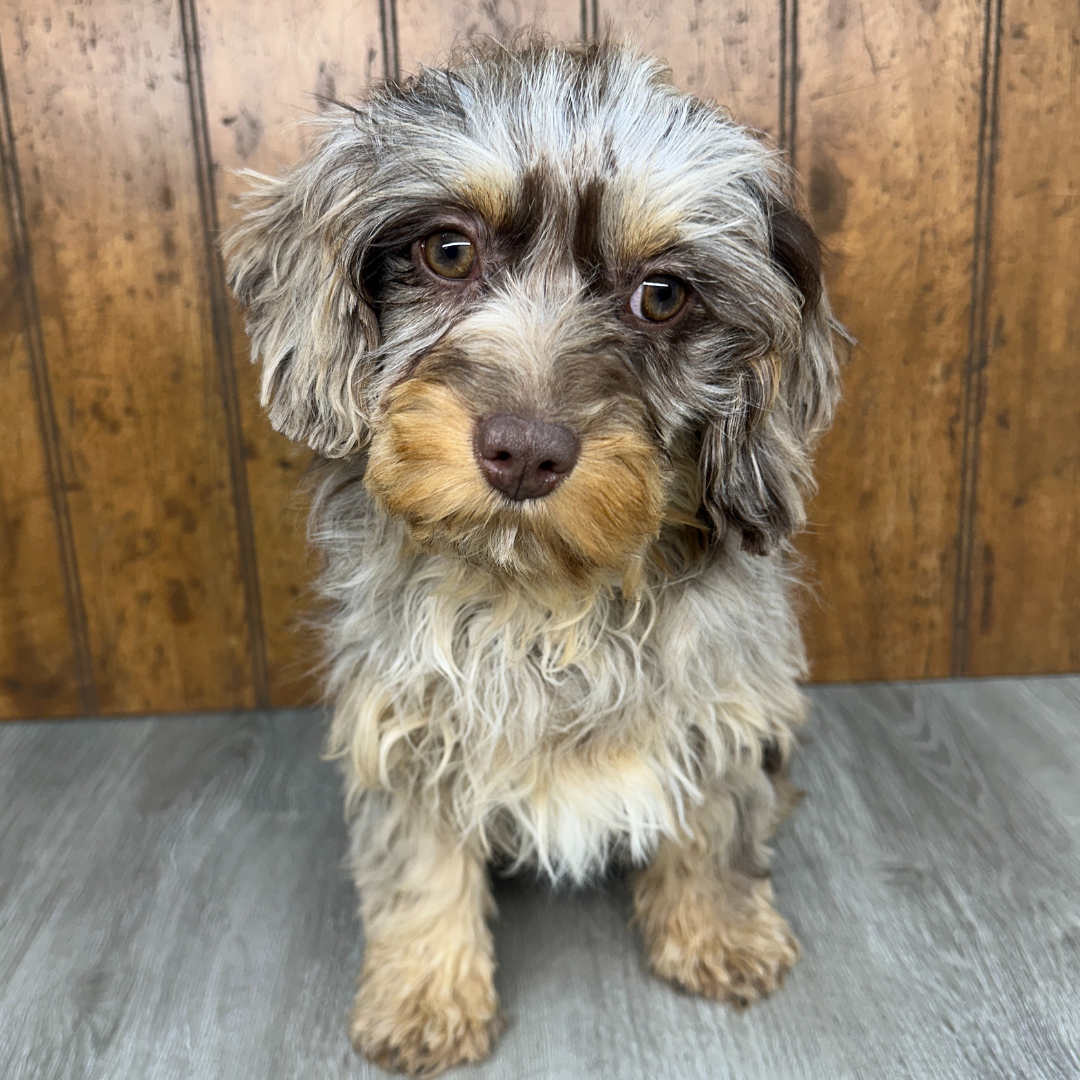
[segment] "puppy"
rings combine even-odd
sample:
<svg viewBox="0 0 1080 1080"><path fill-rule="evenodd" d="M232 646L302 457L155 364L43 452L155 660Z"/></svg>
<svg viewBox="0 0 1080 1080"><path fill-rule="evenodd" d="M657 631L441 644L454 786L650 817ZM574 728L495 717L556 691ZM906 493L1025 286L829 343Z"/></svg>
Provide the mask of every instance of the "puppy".
<svg viewBox="0 0 1080 1080"><path fill-rule="evenodd" d="M330 693L336 705L329 747L344 763L366 953L350 1034L357 1049L387 1067L427 1075L486 1054L501 1022L493 981L489 861L531 866L554 879L581 883L615 859L633 864L633 904L652 970L688 991L741 1006L778 988L799 949L773 904L766 842L784 801L779 773L803 713L804 654L792 606L786 539L803 525L812 450L838 399L837 334L823 288L818 243L792 198L793 180L779 156L717 109L675 89L662 65L617 45L556 45L532 38L513 47L474 44L449 67L376 88L364 103L324 114L307 158L280 179L261 178L226 246L231 285L245 309L271 423L324 459L316 472L311 534L324 555Z"/></svg>

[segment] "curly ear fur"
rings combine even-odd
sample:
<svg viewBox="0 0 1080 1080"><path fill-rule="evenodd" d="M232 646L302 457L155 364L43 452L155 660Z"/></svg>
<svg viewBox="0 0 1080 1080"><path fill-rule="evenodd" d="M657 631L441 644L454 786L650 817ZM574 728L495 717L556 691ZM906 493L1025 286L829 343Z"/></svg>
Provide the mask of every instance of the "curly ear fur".
<svg viewBox="0 0 1080 1080"><path fill-rule="evenodd" d="M345 457L367 441L363 396L359 391L379 338L378 323L359 283L343 268L353 264L342 250L349 237L348 221L362 185L363 164L354 145L342 147L337 125L328 126L313 154L279 179L248 173L257 186L244 197L244 218L226 237L222 248L228 261L228 282L246 311L253 360L262 359L261 400L275 429L327 457ZM342 200L341 191L354 193Z"/></svg>
<svg viewBox="0 0 1080 1080"><path fill-rule="evenodd" d="M744 549L756 554L767 554L805 525L804 498L814 490L810 459L819 436L829 427L840 392L839 367L834 348L835 335L848 339L831 314L823 287L820 246L814 231L789 198L770 192L759 195L768 231L769 256L793 300L794 320L776 314L771 352L746 363L740 374L740 392L733 397L739 406L727 410L708 427L702 445L704 508L720 536L729 524L739 528Z"/></svg>

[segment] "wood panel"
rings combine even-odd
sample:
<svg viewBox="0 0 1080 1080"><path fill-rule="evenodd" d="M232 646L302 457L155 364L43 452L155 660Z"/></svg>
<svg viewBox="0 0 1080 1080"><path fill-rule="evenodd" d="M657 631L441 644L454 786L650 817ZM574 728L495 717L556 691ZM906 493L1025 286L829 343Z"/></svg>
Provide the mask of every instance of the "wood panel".
<svg viewBox="0 0 1080 1080"><path fill-rule="evenodd" d="M834 309L860 344L845 375L845 403L819 457L820 495L809 509L813 528L799 545L812 563L819 601L808 602L805 623L816 680L930 677L949 674L956 546L961 378L968 346L975 187L977 171L982 6L971 0L947 4L856 5L845 0L804 0L799 6L799 59L797 164L805 177L813 220L828 249L828 269Z"/></svg>
<svg viewBox="0 0 1080 1080"><path fill-rule="evenodd" d="M582 28L582 5L578 0L444 0L396 0L396 42L399 70L404 75L416 70L420 63L433 64L444 60L452 47L470 35L485 34L501 41L507 39L520 28L527 25L539 26L559 38L570 40L581 38Z"/></svg>
<svg viewBox="0 0 1080 1080"><path fill-rule="evenodd" d="M26 195L26 215L43 335L62 441L75 546L84 590L95 679L104 710L129 711L253 704L254 697L220 376L214 354L179 10L166 1L131 4L12 0L0 10L15 139Z"/></svg>
<svg viewBox="0 0 1080 1080"><path fill-rule="evenodd" d="M218 218L223 228L237 219L237 197L250 186L237 170L278 174L300 158L304 145L303 122L331 98L352 99L383 75L378 0L344 5L330 1L277 0L272 4L251 5L203 0L197 5L208 128L213 162ZM310 675L316 652L302 625L313 568L305 540L306 507L298 488L309 454L272 430L259 408L258 372L252 365L241 311L232 303L231 338L237 372L260 582L271 697L275 706L315 699L318 683ZM255 42L255 48L237 50L236 42Z"/></svg>
<svg viewBox="0 0 1080 1080"><path fill-rule="evenodd" d="M69 620L62 566L47 463L42 443L22 292L27 283L18 279L8 213L0 212L0 401L4 402L0 434L0 718L72 715L82 706L75 651ZM19 207L11 186L12 172L4 170L8 210L17 215ZM5 137L2 144L6 157L11 145Z"/></svg>
<svg viewBox="0 0 1080 1080"><path fill-rule="evenodd" d="M990 255L989 339L980 420L977 511L972 554L972 582L966 669L971 674L1070 671L1080 667L1080 297L1080 9L1074 0L1011 0L1003 6L1000 46L1000 96Z"/></svg>
<svg viewBox="0 0 1080 1080"><path fill-rule="evenodd" d="M670 64L676 85L704 99L713 99L730 110L735 119L777 136L779 129L780 75L780 0L742 0L734 4L705 4L698 0L599 0L599 23L619 38L639 43L645 52L660 56Z"/></svg>
<svg viewBox="0 0 1080 1080"><path fill-rule="evenodd" d="M254 6L223 0L10 0L0 11L10 121L3 142L8 175L22 177L17 237L0 236L0 390L9 406L0 434L0 717L104 710L187 709L312 700L312 649L300 630L312 570L297 487L308 455L274 434L260 412L240 314L225 293L213 244L246 183L234 170L280 171L298 158L305 139L300 121L328 97L354 97L379 77L444 59L456 40L480 32L504 40L532 21L568 40L611 32L667 59L679 86L721 104L792 152L824 241L835 309L860 342L846 375L846 402L820 456L821 494L811 508L813 530L801 541L820 599L808 601L805 621L816 680L840 680L1072 670L1080 666L1080 388L1076 375L1080 320L1080 16L1069 0L906 0L883 6L840 0L740 0L728 6L685 0L273 0ZM35 268L28 287L11 285L14 264Z"/></svg>

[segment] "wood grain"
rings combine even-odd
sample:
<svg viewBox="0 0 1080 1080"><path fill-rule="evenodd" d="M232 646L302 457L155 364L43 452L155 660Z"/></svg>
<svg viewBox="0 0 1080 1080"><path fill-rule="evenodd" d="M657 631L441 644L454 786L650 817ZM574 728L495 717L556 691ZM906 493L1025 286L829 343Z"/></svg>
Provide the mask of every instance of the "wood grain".
<svg viewBox="0 0 1080 1080"><path fill-rule="evenodd" d="M9 213L0 213L0 399L4 404L4 418L0 426L0 718L76 715L82 706L74 645L69 619L49 474L38 416L22 291L26 283L18 280L11 237ZM7 208L17 212L12 191L5 191Z"/></svg>
<svg viewBox="0 0 1080 1080"><path fill-rule="evenodd" d="M966 670L973 674L1070 671L1080 668L1080 300L1076 284L1080 278L1080 8L1068 0L1046 3L1019 0L1006 6L1002 22L999 113L990 262L989 340L980 415L977 512L972 553L972 590Z"/></svg>
<svg viewBox="0 0 1080 1080"><path fill-rule="evenodd" d="M1073 2L899 0L889 5L843 0L740 0L725 6L694 0L280 0L248 5L226 1L10 0L0 11L12 136L22 182L22 213L41 331L29 353L8 238L0 238L0 385L9 408L0 430L0 716L84 713L134 711L311 701L314 647L302 630L312 566L303 538L306 510L296 490L308 456L273 433L260 413L240 315L220 290L205 195L223 226L234 220L242 167L277 173L301 154L303 117L389 73L444 59L457 39L482 32L503 40L533 21L566 40L612 32L668 59L679 86L724 105L792 151L825 244L835 308L860 342L846 376L846 403L821 455L812 531L801 543L816 590L804 618L817 681L1073 669L1080 667L1080 393L1076 376L1080 322L1080 24ZM999 118L978 152L984 29L1001 13L999 79L982 97ZM57 433L42 441L33 380L46 379Z"/></svg>
<svg viewBox="0 0 1080 1080"><path fill-rule="evenodd" d="M819 457L820 495L810 509L813 528L800 544L812 564L820 601L808 603L805 621L815 680L839 680L941 676L949 673L961 432L959 425L961 379L968 342L978 125L982 7L971 0L955 4L870 5L838 0L805 0L799 5L798 164L805 177L813 219L827 247L831 293L836 311L860 344L845 375L845 403Z"/></svg>
<svg viewBox="0 0 1080 1080"><path fill-rule="evenodd" d="M497 884L497 985L511 1024L489 1061L461 1073L482 1080L863 1080L1074 1080L1079 1074L1080 804L1074 779L1079 766L1080 678L815 689L813 722L794 777L809 795L776 837L775 884L780 904L804 944L804 955L778 995L742 1014L677 993L644 973L623 883L555 894L522 878ZM0 732L0 990L0 1073L8 1080L280 1080L384 1077L351 1054L344 1035L361 945L353 890L340 863L346 847L335 770L319 759L322 719L310 711L115 722L6 724Z"/></svg>
<svg viewBox="0 0 1080 1080"><path fill-rule="evenodd" d="M581 38L581 5L577 0L446 0L396 0L398 59L402 76L416 70L419 65L443 62L453 46L476 34L488 35L500 41L507 40L522 26L538 26L560 39L573 40Z"/></svg>
<svg viewBox="0 0 1080 1080"><path fill-rule="evenodd" d="M219 221L224 228L237 219L237 198L250 186L238 172L244 169L277 175L299 159L304 149L303 120L323 107L325 99L351 100L384 74L377 0L345 6L325 0L319 3L279 0L271 5L248 5L201 0L197 6L207 112ZM310 454L275 433L258 407L258 373L252 365L241 311L232 303L231 335L242 413L272 702L284 706L317 699L318 685L311 675L316 650L303 629L313 563L305 541L306 507L297 488ZM237 50L236 42L257 42L257 48Z"/></svg>
<svg viewBox="0 0 1080 1080"><path fill-rule="evenodd" d="M75 545L84 590L95 679L103 710L127 711L251 704L252 678L220 383L209 320L206 275L178 12L169 2L131 4L18 1L0 9L0 35L13 45L6 53L14 132L26 197L26 214L43 334L62 440Z"/></svg>
<svg viewBox="0 0 1080 1080"><path fill-rule="evenodd" d="M670 64L676 85L706 100L711 99L728 108L736 120L777 136L779 125L779 80L780 6L777 0L742 0L734 4L708 4L698 0L600 0L599 14L601 27L609 29L616 37L637 43L647 52L662 57Z"/></svg>

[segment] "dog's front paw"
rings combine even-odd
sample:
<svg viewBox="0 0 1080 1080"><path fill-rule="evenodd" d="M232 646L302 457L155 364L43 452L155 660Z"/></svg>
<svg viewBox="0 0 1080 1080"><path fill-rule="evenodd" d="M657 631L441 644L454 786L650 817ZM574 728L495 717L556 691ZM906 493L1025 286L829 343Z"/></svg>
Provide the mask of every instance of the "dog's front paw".
<svg viewBox="0 0 1080 1080"><path fill-rule="evenodd" d="M666 910L639 911L639 920L644 928L650 965L657 974L689 991L742 1008L778 989L799 955L799 946L786 920L773 908L768 887L756 890L750 903L733 915L710 897L684 894Z"/></svg>
<svg viewBox="0 0 1080 1080"><path fill-rule="evenodd" d="M351 1042L356 1050L384 1068L429 1078L456 1064L477 1061L485 1056L503 1024L495 993L490 965L472 965L467 958L448 958L438 971L418 970L400 962L381 962L379 957L370 958L354 1006L350 1027Z"/></svg>

